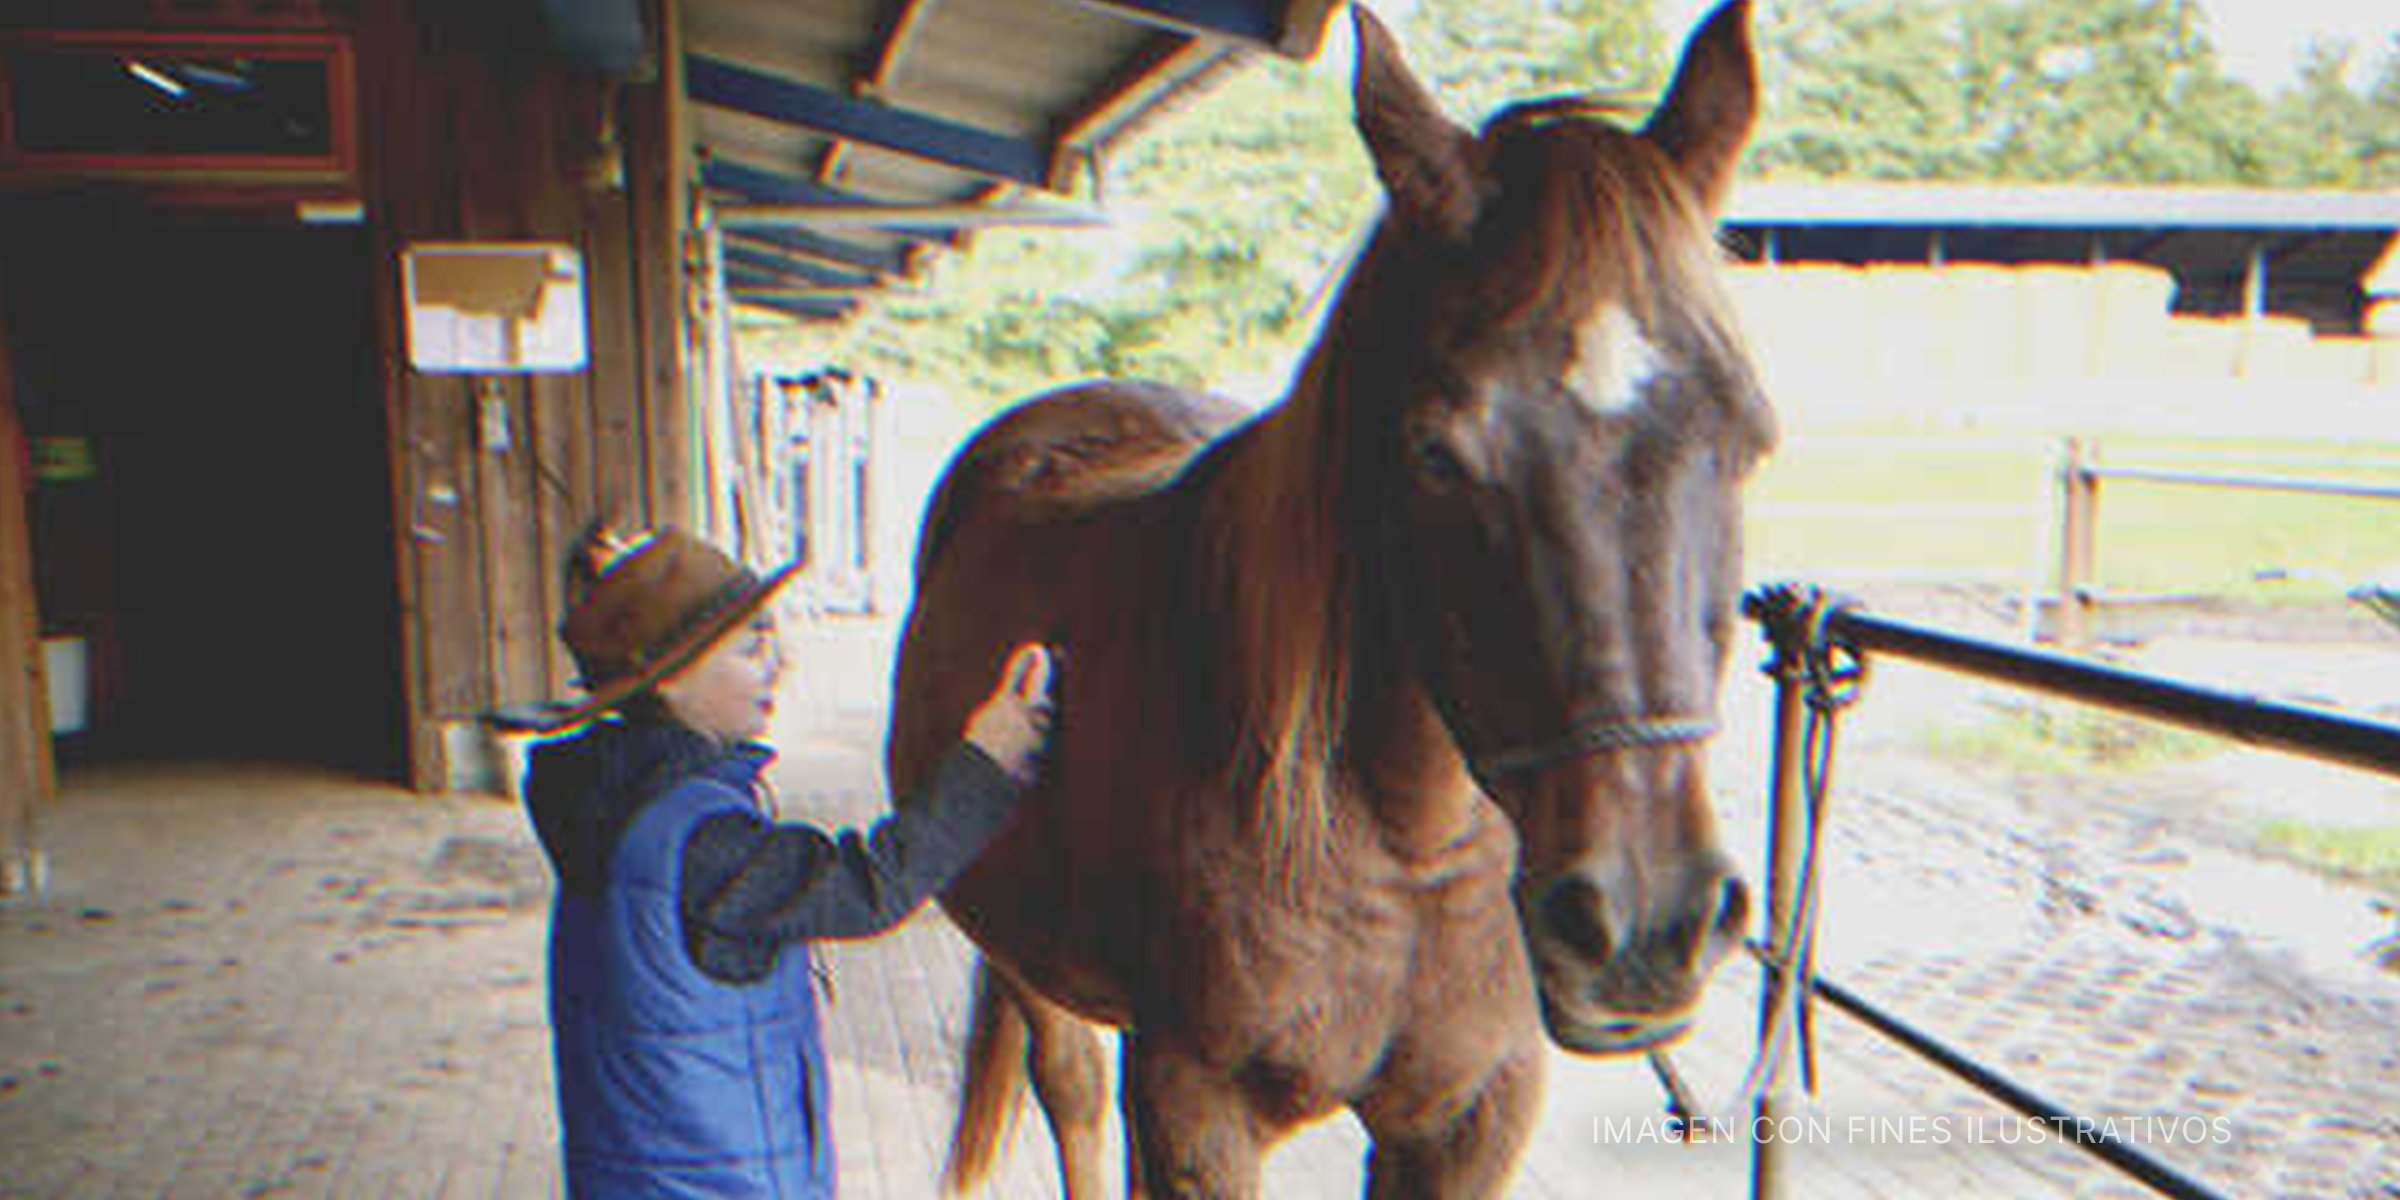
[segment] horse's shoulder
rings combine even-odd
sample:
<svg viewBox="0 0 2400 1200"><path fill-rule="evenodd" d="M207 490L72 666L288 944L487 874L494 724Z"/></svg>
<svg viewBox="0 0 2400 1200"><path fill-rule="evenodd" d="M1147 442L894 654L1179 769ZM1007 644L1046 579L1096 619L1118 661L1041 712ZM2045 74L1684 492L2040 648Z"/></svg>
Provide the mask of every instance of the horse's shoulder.
<svg viewBox="0 0 2400 1200"><path fill-rule="evenodd" d="M969 440L949 466L928 510L920 541L920 576L967 515L1039 517L1082 512L1161 489L1202 450L1250 416L1240 403L1217 395L1146 382L1096 381L1062 388L1027 400L995 418Z"/></svg>
<svg viewBox="0 0 2400 1200"><path fill-rule="evenodd" d="M1015 408L979 437L968 455L981 463L986 486L997 491L1058 500L1100 498L1153 488L1178 471L1196 452L1240 422L1248 413L1224 397L1157 384L1109 381L1078 385L1040 396Z"/></svg>

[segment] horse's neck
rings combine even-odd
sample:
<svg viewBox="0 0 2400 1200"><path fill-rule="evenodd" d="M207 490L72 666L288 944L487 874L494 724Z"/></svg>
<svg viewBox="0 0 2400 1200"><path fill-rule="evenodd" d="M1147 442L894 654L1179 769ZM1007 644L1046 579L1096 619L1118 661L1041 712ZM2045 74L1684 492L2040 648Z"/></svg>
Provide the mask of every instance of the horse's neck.
<svg viewBox="0 0 2400 1200"><path fill-rule="evenodd" d="M1331 670L1347 697L1339 729L1327 740L1343 758L1333 773L1347 784L1336 788L1338 803L1359 805L1395 850L1430 852L1457 839L1476 820L1478 790L1427 692L1399 664L1407 661L1377 605L1371 535L1327 521L1327 513L1238 503L1217 514L1238 523L1213 550L1237 561L1340 564L1310 583L1323 594L1298 595L1262 585L1229 589L1221 616L1232 645L1339 613L1325 633L1338 645ZM1322 402L1312 391L1324 381L1320 372L1310 372L1287 407L1247 433L1212 483L1250 498L1312 494L1282 472L1313 472L1326 461L1310 440L1326 434L1289 406Z"/></svg>
<svg viewBox="0 0 2400 1200"><path fill-rule="evenodd" d="M1378 674L1363 678L1343 741L1350 774L1361 784L1362 797L1389 844L1404 854L1426 854L1455 843L1475 826L1480 792L1428 693L1411 678ZM1361 648L1386 663L1402 661L1394 648Z"/></svg>

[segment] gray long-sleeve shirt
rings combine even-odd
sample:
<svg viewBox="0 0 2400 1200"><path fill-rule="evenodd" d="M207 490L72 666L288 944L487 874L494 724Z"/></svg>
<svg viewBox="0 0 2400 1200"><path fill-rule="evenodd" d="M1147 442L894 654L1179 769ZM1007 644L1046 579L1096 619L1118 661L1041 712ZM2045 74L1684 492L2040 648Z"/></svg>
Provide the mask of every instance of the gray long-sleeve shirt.
<svg viewBox="0 0 2400 1200"><path fill-rule="evenodd" d="M1006 824L1023 789L973 743L963 743L946 757L918 793L871 829L830 834L806 823L772 823L762 814L727 814L710 819L695 830L683 848L681 906L686 945L700 969L725 982L746 983L765 977L781 947L795 941L865 937L895 926L972 862Z"/></svg>

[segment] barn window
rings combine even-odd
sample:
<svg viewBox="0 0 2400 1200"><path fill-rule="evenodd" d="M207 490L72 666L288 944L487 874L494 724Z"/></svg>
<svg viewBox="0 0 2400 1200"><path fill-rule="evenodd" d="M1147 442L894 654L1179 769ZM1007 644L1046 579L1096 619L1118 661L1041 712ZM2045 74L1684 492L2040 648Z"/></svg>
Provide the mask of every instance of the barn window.
<svg viewBox="0 0 2400 1200"><path fill-rule="evenodd" d="M120 175L235 181L342 182L355 170L351 59L347 40L332 34L180 34L53 32L18 34L0 42L0 172L17 174Z"/></svg>

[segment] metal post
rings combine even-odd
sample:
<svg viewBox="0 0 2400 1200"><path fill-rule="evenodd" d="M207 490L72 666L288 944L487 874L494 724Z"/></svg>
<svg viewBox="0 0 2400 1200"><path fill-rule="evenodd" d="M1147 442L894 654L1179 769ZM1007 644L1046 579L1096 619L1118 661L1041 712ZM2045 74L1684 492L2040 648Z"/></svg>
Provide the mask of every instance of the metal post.
<svg viewBox="0 0 2400 1200"><path fill-rule="evenodd" d="M2091 636L2098 499L2098 478L2091 468L2092 451L2081 439L2067 438L2064 445L2060 474L2062 517L2055 639L2061 649L2078 652L2088 648Z"/></svg>
<svg viewBox="0 0 2400 1200"><path fill-rule="evenodd" d="M1777 1023L1795 1020L1798 1000L1789 972L1797 953L1800 869L1805 857L1806 821L1802 783L1802 757L1805 747L1805 632L1787 619L1766 629L1775 651L1766 671L1776 682L1776 712L1765 884L1769 951L1762 981L1759 1032L1762 1053L1775 1042ZM1772 1135L1776 1113L1775 1100L1793 1050L1788 1040L1767 1064L1751 1128L1753 1149L1752 1196L1758 1200L1775 1200L1788 1194L1777 1141Z"/></svg>

